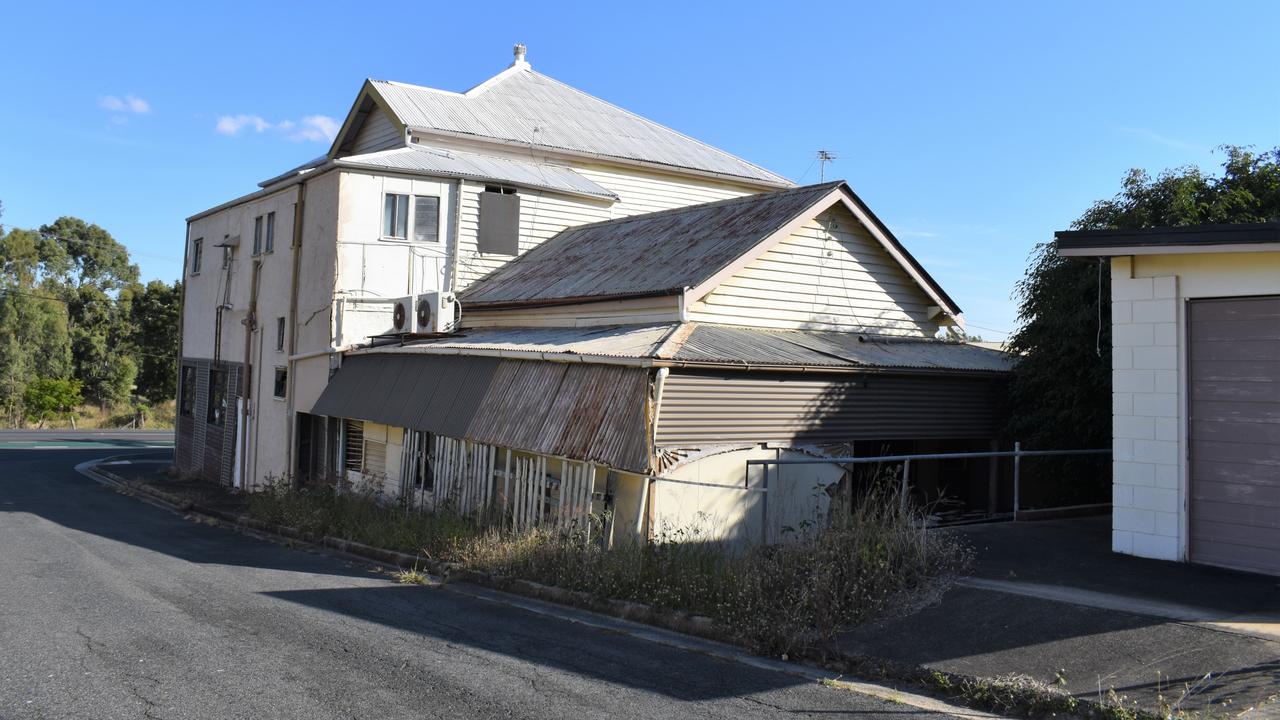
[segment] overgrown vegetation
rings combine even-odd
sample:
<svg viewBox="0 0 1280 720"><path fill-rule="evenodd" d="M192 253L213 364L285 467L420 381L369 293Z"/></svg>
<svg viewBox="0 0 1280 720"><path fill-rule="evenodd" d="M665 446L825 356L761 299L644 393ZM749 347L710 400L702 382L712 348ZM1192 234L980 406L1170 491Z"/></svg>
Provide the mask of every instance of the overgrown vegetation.
<svg viewBox="0 0 1280 720"><path fill-rule="evenodd" d="M609 599L640 602L661 610L677 610L710 617L755 651L779 656L826 644L841 629L875 617L967 569L972 559L971 550L950 534L925 530L922 511L900 507L895 486L885 485L860 497L847 521L795 543L734 553L729 547L708 540L700 529L670 532L653 544L622 543L610 550L597 541L605 524L600 517L573 531L542 529L523 534L479 525L449 512L419 513L380 501L375 492L340 491L329 486L295 491L283 482L249 497L250 514L258 519L307 531L422 555L492 575L528 580Z"/></svg>
<svg viewBox="0 0 1280 720"><path fill-rule="evenodd" d="M1019 358L1018 371L1010 386L1011 413L1006 435L1029 448L1104 448L1111 444L1110 274L1104 262L1059 257L1053 242L1038 245L1032 254L1026 274L1015 289L1020 319L1019 329L1009 338L1009 349ZM1115 198L1096 202L1071 227L1078 230L1123 229L1215 223L1259 222L1280 218L1280 148L1256 154L1245 148L1224 146L1226 156L1221 177L1210 176L1194 166L1167 170L1154 178L1141 169L1130 170ZM1109 478L1097 472L1088 459L1065 459L1054 466L1068 482L1062 482L1056 503L1085 502L1108 495Z"/></svg>
<svg viewBox="0 0 1280 720"><path fill-rule="evenodd" d="M178 311L181 285L153 281L143 286L126 248L102 228L73 217L63 217L36 230L0 227L0 422L10 426L78 421L82 414L72 411L82 400L108 415L159 405L175 397ZM80 399L71 391L78 387Z"/></svg>

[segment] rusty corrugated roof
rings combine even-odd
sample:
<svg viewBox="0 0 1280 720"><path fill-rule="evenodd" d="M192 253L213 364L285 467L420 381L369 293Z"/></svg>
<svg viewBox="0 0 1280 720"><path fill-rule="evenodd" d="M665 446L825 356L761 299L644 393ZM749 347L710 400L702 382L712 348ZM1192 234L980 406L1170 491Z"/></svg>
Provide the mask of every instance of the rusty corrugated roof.
<svg viewBox="0 0 1280 720"><path fill-rule="evenodd" d="M600 463L613 468L643 473L649 471L651 453L646 412L649 377L647 368L563 363L481 357L367 353L348 355L313 407L314 414L365 420L522 450Z"/></svg>
<svg viewBox="0 0 1280 720"><path fill-rule="evenodd" d="M763 329L694 323L668 323L636 326L525 328L488 328L462 331L459 335L356 351L359 355L470 354L477 357L489 352L526 354L545 357L568 356L606 360L634 360L638 366L665 362L730 364L748 367L844 368L854 372L860 369L897 369L1003 373L1012 369L1012 355L972 344L961 344L926 338L911 338L829 331Z"/></svg>
<svg viewBox="0 0 1280 720"><path fill-rule="evenodd" d="M460 294L460 301L473 307L544 303L581 298L603 298L668 294L699 285L806 211L844 183L838 181L720 201L569 228L474 283Z"/></svg>
<svg viewBox="0 0 1280 720"><path fill-rule="evenodd" d="M1009 372L1012 368L1012 357L1006 353L977 346L923 338L903 338L828 331L772 330L696 324L686 340L672 356L674 360L715 363L740 363L744 365L792 365L804 367L831 367L963 371L976 372Z"/></svg>

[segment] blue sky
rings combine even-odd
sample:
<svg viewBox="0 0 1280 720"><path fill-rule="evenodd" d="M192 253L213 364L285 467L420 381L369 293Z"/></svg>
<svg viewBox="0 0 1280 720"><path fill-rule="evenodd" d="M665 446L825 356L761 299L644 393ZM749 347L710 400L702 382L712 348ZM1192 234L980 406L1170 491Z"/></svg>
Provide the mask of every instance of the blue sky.
<svg viewBox="0 0 1280 720"><path fill-rule="evenodd" d="M1219 166L1218 144L1280 146L1280 2L858 3L686 2L354 5L315 2L118 4L69 2L6 4L5 60L0 75L0 198L4 225L34 227L68 213L102 225L130 247L146 278L178 278L186 216L252 190L257 182L322 153L366 76L463 91L507 66L513 42L526 42L535 69L805 183L819 180L813 153L823 147L839 154L826 176L846 179L964 308L972 331L996 339L1016 324L1012 292L1033 246L1065 227L1095 200L1114 195L1128 167Z"/></svg>

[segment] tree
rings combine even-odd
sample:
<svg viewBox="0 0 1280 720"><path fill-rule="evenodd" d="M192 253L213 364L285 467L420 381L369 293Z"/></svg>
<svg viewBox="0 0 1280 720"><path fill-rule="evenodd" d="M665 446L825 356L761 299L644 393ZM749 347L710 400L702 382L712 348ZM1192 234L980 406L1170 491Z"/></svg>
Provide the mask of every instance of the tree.
<svg viewBox="0 0 1280 720"><path fill-rule="evenodd" d="M24 403L28 420L42 425L47 420L62 417L69 417L74 427L74 411L82 402L80 381L75 380L52 378L40 378L29 384L24 393Z"/></svg>
<svg viewBox="0 0 1280 720"><path fill-rule="evenodd" d="M102 228L73 217L63 217L39 229L41 271L47 282L58 284L67 302L69 329L74 376L83 382L85 399L104 407L129 401L138 369L132 355L129 304L138 279L138 268L130 263L127 249Z"/></svg>
<svg viewBox="0 0 1280 720"><path fill-rule="evenodd" d="M1026 275L1015 288L1021 323L1009 341L1010 350L1019 358L1010 390L1012 417L1006 433L1030 448L1110 447L1111 436L1110 279L1107 267L1096 260L1066 259L1057 255L1054 243L1044 243L1034 249ZM1130 170L1115 198L1096 202L1072 225L1073 229L1124 229L1216 223L1263 222L1280 217L1280 147L1259 154L1242 147L1223 146L1226 156L1221 177L1207 175L1194 166L1168 170L1153 179L1143 170Z"/></svg>
<svg viewBox="0 0 1280 720"><path fill-rule="evenodd" d="M132 340L138 372L136 381L139 395L154 403L176 398L176 366L179 342L178 328L181 294L181 282L175 282L172 286L156 279L134 293L131 305Z"/></svg>

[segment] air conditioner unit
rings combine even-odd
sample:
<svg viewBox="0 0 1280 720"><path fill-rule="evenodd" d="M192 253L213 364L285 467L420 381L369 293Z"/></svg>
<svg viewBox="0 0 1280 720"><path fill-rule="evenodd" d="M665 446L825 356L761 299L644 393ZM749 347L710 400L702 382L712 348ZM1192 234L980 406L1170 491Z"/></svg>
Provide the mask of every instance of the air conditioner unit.
<svg viewBox="0 0 1280 720"><path fill-rule="evenodd" d="M435 334L451 332L457 325L460 319L460 307L453 293L447 292L431 292L418 295L414 309L414 332Z"/></svg>
<svg viewBox="0 0 1280 720"><path fill-rule="evenodd" d="M392 333L395 334L415 332L414 325L414 311L415 296L408 296L395 300L392 309Z"/></svg>

